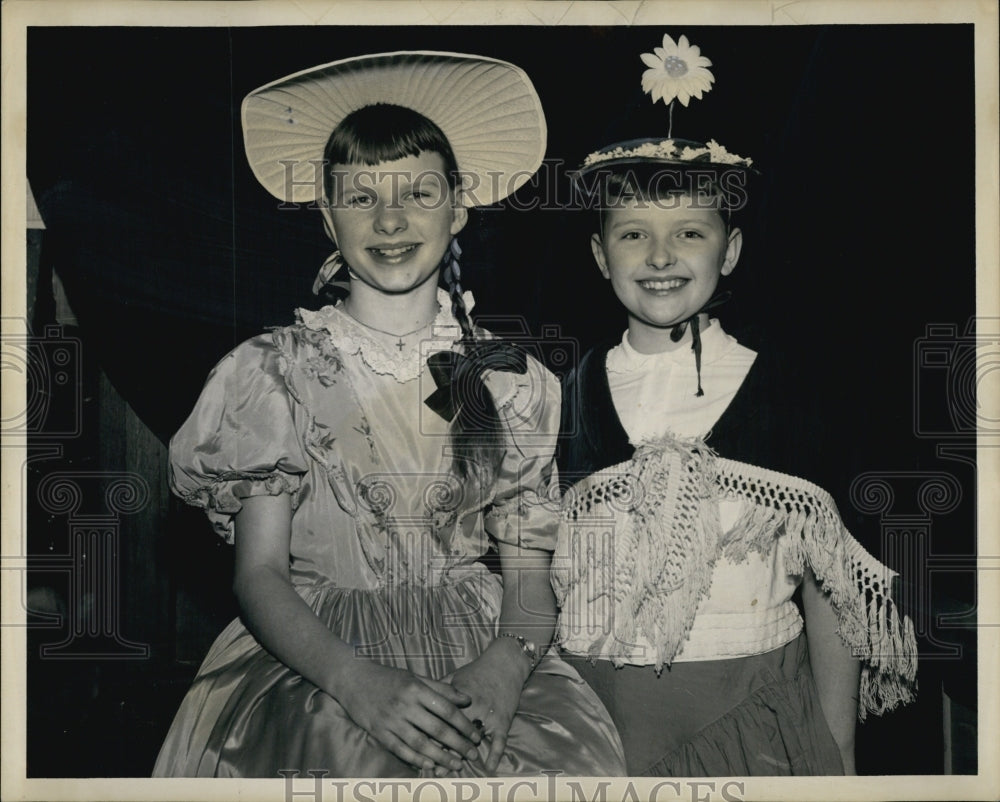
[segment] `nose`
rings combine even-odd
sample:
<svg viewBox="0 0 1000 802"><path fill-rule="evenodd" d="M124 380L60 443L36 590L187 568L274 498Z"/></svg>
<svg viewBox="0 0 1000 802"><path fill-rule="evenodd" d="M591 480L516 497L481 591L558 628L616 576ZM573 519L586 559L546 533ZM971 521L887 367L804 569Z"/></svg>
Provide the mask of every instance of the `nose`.
<svg viewBox="0 0 1000 802"><path fill-rule="evenodd" d="M656 269L661 270L674 263L674 256L667 240L663 239L652 240L647 258L647 265Z"/></svg>
<svg viewBox="0 0 1000 802"><path fill-rule="evenodd" d="M395 234L408 228L404 209L400 203L396 202L383 203L379 204L374 221L374 227L378 232L389 235Z"/></svg>

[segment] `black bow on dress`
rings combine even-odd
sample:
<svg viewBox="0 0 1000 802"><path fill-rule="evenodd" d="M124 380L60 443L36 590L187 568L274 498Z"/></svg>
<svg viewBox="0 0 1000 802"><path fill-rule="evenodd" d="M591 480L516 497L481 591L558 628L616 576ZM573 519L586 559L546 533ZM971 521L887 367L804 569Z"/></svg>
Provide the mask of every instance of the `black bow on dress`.
<svg viewBox="0 0 1000 802"><path fill-rule="evenodd" d="M483 409L488 391L482 378L484 370L502 371L525 374L527 370L526 354L512 343L499 340L479 340L463 344L465 353L448 350L432 354L428 360L428 366L437 388L424 402L447 422L453 421L461 405L473 405Z"/></svg>

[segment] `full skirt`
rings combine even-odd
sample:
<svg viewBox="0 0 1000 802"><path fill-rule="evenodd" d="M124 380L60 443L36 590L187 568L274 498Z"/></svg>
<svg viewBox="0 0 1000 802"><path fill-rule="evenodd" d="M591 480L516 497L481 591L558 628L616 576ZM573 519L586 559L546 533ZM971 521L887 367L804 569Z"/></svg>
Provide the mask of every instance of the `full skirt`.
<svg viewBox="0 0 1000 802"><path fill-rule="evenodd" d="M800 635L784 646L761 655L713 661L676 662L657 675L651 666L625 666L617 670L610 662L570 658L570 662L602 698L622 737L629 775L702 777L745 776L842 775L844 771L839 752L821 708L810 667L805 635Z"/></svg>
<svg viewBox="0 0 1000 802"><path fill-rule="evenodd" d="M382 748L349 718L341 704L267 653L237 618L220 635L211 648L179 710L159 754L153 776L280 778L279 771L324 771L331 777L417 777L420 772ZM441 680L480 654L495 637L501 591L498 578L484 570L453 584L431 587L406 586L369 591L318 586L300 590L301 595L332 631L356 647L358 656ZM568 664L553 654L543 658L525 685L496 776L533 775L550 769L574 776L620 776L626 772L621 742L599 698ZM478 761L465 760L459 776L485 776L486 743L482 744Z"/></svg>

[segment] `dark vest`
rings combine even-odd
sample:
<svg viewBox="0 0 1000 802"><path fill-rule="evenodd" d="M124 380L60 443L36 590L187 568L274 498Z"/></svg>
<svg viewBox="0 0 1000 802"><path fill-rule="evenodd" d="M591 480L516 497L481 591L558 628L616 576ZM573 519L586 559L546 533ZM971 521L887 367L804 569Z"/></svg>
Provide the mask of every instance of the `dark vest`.
<svg viewBox="0 0 1000 802"><path fill-rule="evenodd" d="M822 480L829 470L818 457L827 434L821 420L809 415L801 394L787 378L789 371L764 348L758 354L748 374L728 407L707 436L706 441L720 456L805 478L829 490ZM558 459L561 485L566 488L587 475L630 459L634 451L614 407L605 369L606 356L616 342L604 342L586 353L575 370L564 379L561 431Z"/></svg>

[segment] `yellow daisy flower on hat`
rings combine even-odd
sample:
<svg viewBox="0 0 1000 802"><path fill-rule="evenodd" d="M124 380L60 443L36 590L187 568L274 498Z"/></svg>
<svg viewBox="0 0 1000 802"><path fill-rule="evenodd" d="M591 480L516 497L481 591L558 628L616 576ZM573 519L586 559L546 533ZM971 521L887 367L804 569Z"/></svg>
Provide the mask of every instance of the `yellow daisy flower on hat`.
<svg viewBox="0 0 1000 802"><path fill-rule="evenodd" d="M662 100L667 105L676 98L686 107L692 97L700 99L703 93L711 90L714 77L708 69L713 63L700 54L700 48L689 44L687 37L682 34L676 44L669 34L664 34L662 47L655 47L653 53L642 53L641 58L648 68L642 75L642 87L645 92L651 94L653 101Z"/></svg>

